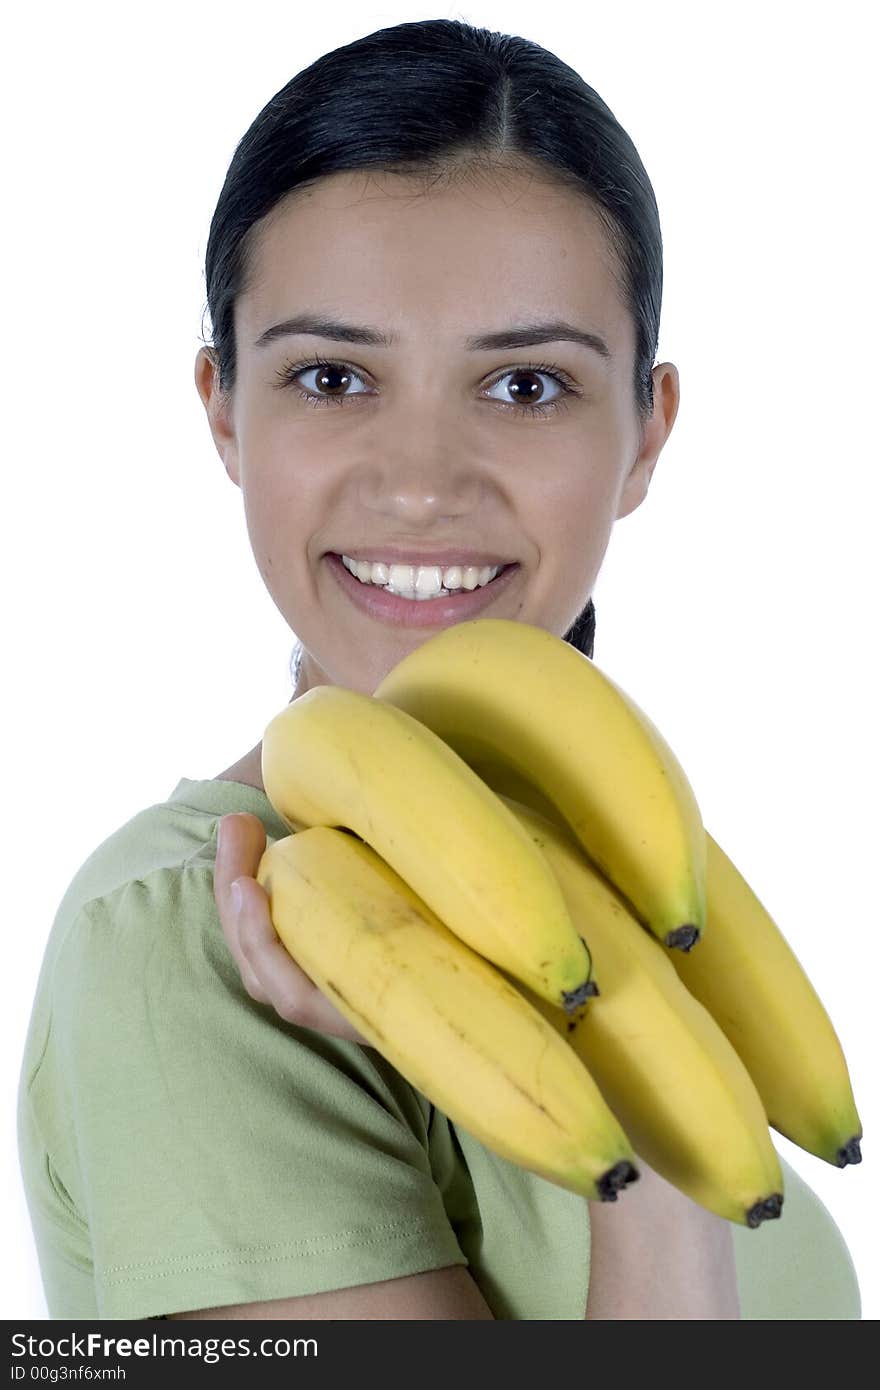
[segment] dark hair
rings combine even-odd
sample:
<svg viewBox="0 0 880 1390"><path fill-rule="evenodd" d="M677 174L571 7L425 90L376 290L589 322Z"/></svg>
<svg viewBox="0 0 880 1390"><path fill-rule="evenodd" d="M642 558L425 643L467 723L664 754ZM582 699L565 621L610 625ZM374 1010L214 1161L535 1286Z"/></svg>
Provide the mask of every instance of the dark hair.
<svg viewBox="0 0 880 1390"><path fill-rule="evenodd" d="M549 183L587 196L606 233L621 298L631 313L636 333L634 396L643 427L653 410L652 368L657 348L662 290L662 245L656 196L632 141L596 92L571 67L533 41L472 26L462 20L442 18L403 23L374 32L323 55L289 81L263 108L235 148L210 226L205 272L219 390L232 391L236 375L234 303L247 286L259 222L288 194L334 172L361 169L425 177L425 188L499 169L531 172ZM591 598L563 639L592 658L596 612Z"/></svg>

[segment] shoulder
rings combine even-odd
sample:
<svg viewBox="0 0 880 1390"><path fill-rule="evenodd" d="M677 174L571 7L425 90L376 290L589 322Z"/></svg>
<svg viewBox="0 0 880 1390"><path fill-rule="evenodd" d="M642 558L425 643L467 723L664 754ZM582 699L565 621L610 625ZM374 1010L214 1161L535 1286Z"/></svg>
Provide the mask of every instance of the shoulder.
<svg viewBox="0 0 880 1390"><path fill-rule="evenodd" d="M33 998L23 1057L23 1074L29 1083L45 1056L58 1005L66 999L74 1003L88 964L82 954L94 949L110 953L105 965L122 973L128 968L137 970L137 955L128 950L138 939L140 931L148 931L154 943L173 941L169 928L172 912L190 924L190 932L209 927L213 893L212 867L219 814L211 815L171 800L146 807L121 824L91 850L70 879L55 910L47 935Z"/></svg>
<svg viewBox="0 0 880 1390"><path fill-rule="evenodd" d="M76 1087L128 1089L137 1077L165 1076L169 1090L221 1090L234 1084L247 1086L252 1108L290 1104L296 1094L319 1111L326 1103L354 1113L378 1104L388 1117L414 1134L427 1153L431 1105L378 1051L290 1023L248 995L223 932L213 892L216 820L209 839L83 903L60 944L49 997L53 1051Z"/></svg>
<svg viewBox="0 0 880 1390"><path fill-rule="evenodd" d="M87 856L69 882L56 911L47 945L46 958L52 958L70 934L76 935L96 921L123 922L126 916L118 911L123 903L128 911L150 912L162 907L166 898L185 892L198 903L202 898L206 877L210 888L216 849L216 834L221 814L190 807L170 799L142 809L112 831Z"/></svg>
<svg viewBox="0 0 880 1390"><path fill-rule="evenodd" d="M377 1104L390 1122L411 1132L426 1155L432 1106L378 1051L289 1023L248 995L223 933L212 885L220 816L238 808L261 814L269 843L286 831L258 792L233 783L182 783L181 797L141 810L97 847L72 880L55 918L34 1003L23 1068L26 1090L42 1068L43 1084L33 1094L81 1098L145 1091L164 1075L169 1090L220 1092L233 1084L247 1085L251 1107L289 1105L294 1091L318 1113L325 1103L368 1118Z"/></svg>
<svg viewBox="0 0 880 1390"><path fill-rule="evenodd" d="M180 993L210 995L214 983L233 987L239 974L227 949L213 895L213 865L189 862L157 867L142 876L125 880L109 891L84 901L60 942L51 993L56 1006L66 999L75 999L78 992L107 1001L106 988L130 1004L129 995L157 997L160 986L169 1012Z"/></svg>
<svg viewBox="0 0 880 1390"><path fill-rule="evenodd" d="M214 779L202 781L182 779L166 799L143 808L115 828L87 856L70 881L57 908L47 940L34 1011L39 1016L48 997L68 991L76 978L76 969L68 982L67 973L91 947L111 950L107 968L139 970L143 948L193 962L193 951L201 949L218 971L234 984L222 935L213 896L213 877L219 824L224 814L241 809L257 813L266 825L267 845L288 831L264 795L244 785Z"/></svg>

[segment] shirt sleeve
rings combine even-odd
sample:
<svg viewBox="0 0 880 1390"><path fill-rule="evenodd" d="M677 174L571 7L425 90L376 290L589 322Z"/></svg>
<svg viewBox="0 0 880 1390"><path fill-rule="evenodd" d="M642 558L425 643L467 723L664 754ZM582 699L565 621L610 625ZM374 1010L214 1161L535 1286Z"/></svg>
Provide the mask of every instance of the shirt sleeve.
<svg viewBox="0 0 880 1390"><path fill-rule="evenodd" d="M430 1105L376 1050L289 1024L247 995L224 939L214 899L211 871L202 866L159 870L87 905L68 934L56 964L51 1042L69 1110L76 1170L70 1181L89 1233L99 1316L114 1319L158 1318L171 1312L310 1294L466 1263L430 1168L427 1133Z"/></svg>

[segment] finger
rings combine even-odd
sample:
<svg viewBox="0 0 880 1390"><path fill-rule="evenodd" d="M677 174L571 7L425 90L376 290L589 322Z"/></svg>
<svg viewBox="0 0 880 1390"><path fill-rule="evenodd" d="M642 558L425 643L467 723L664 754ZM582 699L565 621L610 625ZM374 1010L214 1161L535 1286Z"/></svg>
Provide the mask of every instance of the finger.
<svg viewBox="0 0 880 1390"><path fill-rule="evenodd" d="M220 818L217 829L217 843L213 880L214 897L227 945L241 970L245 963L239 946L238 925L239 921L231 893L231 886L234 881L256 875L266 843L265 830L258 818L250 813L232 813Z"/></svg>
<svg viewBox="0 0 880 1390"><path fill-rule="evenodd" d="M249 994L259 1002L270 1003L285 1020L366 1045L372 1045L332 1004L295 961L280 940L272 922L268 896L255 877L266 846L265 828L259 818L249 812L227 814L218 821L218 845L215 859L214 892L224 934ZM242 896L241 910L237 914L232 904L231 885L237 880Z"/></svg>
<svg viewBox="0 0 880 1390"><path fill-rule="evenodd" d="M249 996L257 1002L271 1006L272 1001L258 980L247 960L242 952L241 958L237 961L242 981Z"/></svg>
<svg viewBox="0 0 880 1390"><path fill-rule="evenodd" d="M259 979L242 946L242 936L249 940L248 924L255 912L259 914L267 911L266 903L257 902L255 908L252 894L243 884L257 882L245 875L234 881L241 892L242 907L237 910L233 905L233 896L231 890L221 908L221 919L224 924L224 931L230 951L235 960L247 993L256 1001L274 1007L272 996L274 981L265 986Z"/></svg>
<svg viewBox="0 0 880 1390"><path fill-rule="evenodd" d="M252 879L243 883L243 905L239 928L239 942L243 958L279 1015L287 1021L366 1045L371 1045L337 1009L295 960L281 941L272 921L268 898L261 886Z"/></svg>
<svg viewBox="0 0 880 1390"><path fill-rule="evenodd" d="M214 872L214 894L219 909L228 901L229 886L240 874L255 877L267 843L265 828L259 818L251 813L241 812L223 815L218 822Z"/></svg>

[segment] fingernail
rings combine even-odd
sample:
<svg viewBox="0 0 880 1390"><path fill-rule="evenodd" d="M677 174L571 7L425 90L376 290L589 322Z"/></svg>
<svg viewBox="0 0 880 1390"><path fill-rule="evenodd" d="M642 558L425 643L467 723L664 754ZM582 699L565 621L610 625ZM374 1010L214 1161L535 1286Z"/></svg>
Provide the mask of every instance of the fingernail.
<svg viewBox="0 0 880 1390"><path fill-rule="evenodd" d="M230 893L233 911L236 915L241 911L242 903L242 893L239 883L236 881L230 885Z"/></svg>

